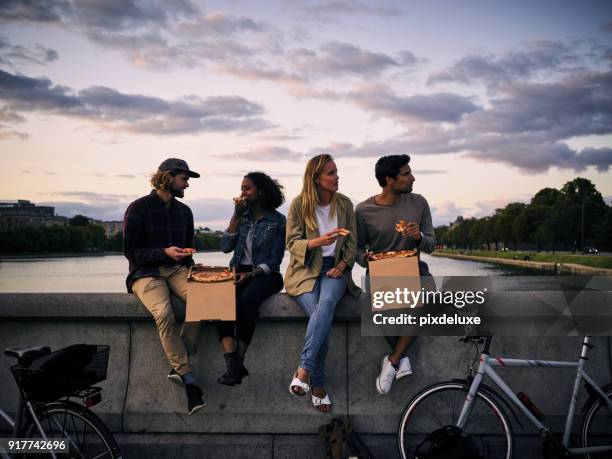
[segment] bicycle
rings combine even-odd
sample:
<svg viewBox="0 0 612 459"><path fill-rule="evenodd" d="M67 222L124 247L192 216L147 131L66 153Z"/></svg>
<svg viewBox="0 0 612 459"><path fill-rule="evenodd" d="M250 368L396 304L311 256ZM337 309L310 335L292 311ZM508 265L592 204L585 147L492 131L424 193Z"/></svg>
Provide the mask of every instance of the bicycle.
<svg viewBox="0 0 612 459"><path fill-rule="evenodd" d="M19 390L15 420L0 408L0 419L4 419L12 429L12 438L5 443L9 451L0 447L0 456L6 458L29 452L44 452L54 459L58 457L57 451L61 451L61 458L68 452L68 457L89 458L107 458L120 459L121 455L117 443L106 426L89 408L102 401L101 388L92 385L106 379L110 347L103 345L76 344L52 352L47 345L23 349L7 348L4 354L17 359L17 363L10 368ZM83 406L69 399L82 398ZM44 451L35 451L31 447L40 448Z"/></svg>
<svg viewBox="0 0 612 459"><path fill-rule="evenodd" d="M584 454L587 459L612 457L612 382L602 388L583 370L588 352L593 347L588 336L583 341L580 359L576 362L516 359L490 356L489 351L492 337L466 337L459 340L467 343L484 344L475 376L474 367L476 360L469 366L467 378L434 384L421 391L407 405L400 419L398 430L398 445L401 458L450 457L441 455L444 448L460 448L471 451L470 457L511 459L513 454L513 429L506 412L506 407L518 419L511 407L516 407L535 426L542 437L544 454L548 457L566 457L570 455ZM552 434L549 427L542 423L545 417L526 395L521 393L515 394L502 378L494 371L493 366L517 367L576 368L577 373L561 443ZM576 447L569 444L580 386L583 379L589 396L583 408L584 418L581 430L581 447ZM502 397L482 381L486 374L508 398Z"/></svg>

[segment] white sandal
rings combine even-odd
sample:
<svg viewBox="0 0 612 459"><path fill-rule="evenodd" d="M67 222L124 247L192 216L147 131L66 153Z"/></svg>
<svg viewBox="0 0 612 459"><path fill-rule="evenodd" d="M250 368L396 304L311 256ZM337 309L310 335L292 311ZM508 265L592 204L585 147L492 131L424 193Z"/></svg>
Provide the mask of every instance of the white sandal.
<svg viewBox="0 0 612 459"><path fill-rule="evenodd" d="M329 394L326 393L325 397L321 398L318 397L314 395L311 395L312 401L313 406L319 411L325 414L329 414L333 411L331 410L328 412L323 411L318 409L317 407L324 405L328 405L328 406L332 407L332 403L329 397Z"/></svg>
<svg viewBox="0 0 612 459"><path fill-rule="evenodd" d="M297 396L303 396L310 391L310 385L307 383L300 380L297 376L297 372L295 372L292 380L289 386L289 391L292 395ZM295 387L301 388L304 392L300 394L301 393L298 393L293 390L294 386Z"/></svg>

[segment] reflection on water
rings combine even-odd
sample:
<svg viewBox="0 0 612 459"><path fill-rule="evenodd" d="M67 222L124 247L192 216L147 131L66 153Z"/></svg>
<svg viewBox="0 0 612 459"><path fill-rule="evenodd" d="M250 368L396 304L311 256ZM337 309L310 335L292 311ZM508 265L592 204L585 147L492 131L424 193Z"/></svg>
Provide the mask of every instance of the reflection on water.
<svg viewBox="0 0 612 459"><path fill-rule="evenodd" d="M71 257L61 258L37 258L0 261L0 292L26 292L31 293L56 292L125 292L125 279L128 269L128 262L123 255ZM524 275L535 274L531 270L527 272L491 264L423 255L421 259L429 264L430 272L435 276L483 276L517 274ZM195 261L206 265L225 266L229 263L232 255L219 252L196 253ZM366 271L356 264L352 273L356 284L361 286L361 277ZM285 272L290 257L286 252L280 272ZM544 275L542 271L537 271L537 275Z"/></svg>

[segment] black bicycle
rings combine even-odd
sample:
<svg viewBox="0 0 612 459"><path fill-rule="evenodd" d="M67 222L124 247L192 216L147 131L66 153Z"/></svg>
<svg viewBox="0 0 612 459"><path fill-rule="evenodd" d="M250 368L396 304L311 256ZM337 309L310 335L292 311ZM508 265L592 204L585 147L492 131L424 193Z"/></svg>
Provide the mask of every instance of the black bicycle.
<svg viewBox="0 0 612 459"><path fill-rule="evenodd" d="M5 355L17 359L17 363L10 368L19 389L16 416L14 420L0 408L0 419L4 419L12 428L13 436L0 450L0 455L7 458L19 456L27 452L44 452L49 457L56 458L60 454L72 458L121 458L119 448L109 429L89 408L97 404L102 400L100 388L93 385L106 379L110 347L105 345L76 344L52 352L48 346L41 346L24 349L12 348L5 349ZM81 404L70 399L81 399Z"/></svg>

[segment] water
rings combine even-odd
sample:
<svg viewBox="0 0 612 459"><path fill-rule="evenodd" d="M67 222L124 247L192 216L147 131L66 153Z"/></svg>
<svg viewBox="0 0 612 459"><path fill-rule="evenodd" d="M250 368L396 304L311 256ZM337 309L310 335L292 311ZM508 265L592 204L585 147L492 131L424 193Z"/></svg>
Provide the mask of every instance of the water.
<svg viewBox="0 0 612 459"><path fill-rule="evenodd" d="M60 257L47 257L9 260L0 260L0 292L9 293L53 293L84 292L125 292L125 278L128 271L128 263L123 255L108 255L104 256ZM429 264L430 272L435 276L478 276L505 275L516 271L501 266L478 262L436 257L422 254L422 259ZM219 252L197 253L194 258L196 262L214 266L227 266L232 255ZM361 278L366 270L356 264L353 270L353 277L356 284L361 286ZM285 272L290 255L286 253L281 266L281 273Z"/></svg>

